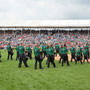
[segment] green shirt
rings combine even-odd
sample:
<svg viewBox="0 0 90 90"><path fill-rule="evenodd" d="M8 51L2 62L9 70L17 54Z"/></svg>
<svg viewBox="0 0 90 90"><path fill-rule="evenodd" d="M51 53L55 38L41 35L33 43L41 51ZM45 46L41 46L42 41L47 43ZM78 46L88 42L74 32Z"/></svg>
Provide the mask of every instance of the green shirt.
<svg viewBox="0 0 90 90"><path fill-rule="evenodd" d="M76 56L80 56L81 54L81 53L80 49L76 51Z"/></svg>
<svg viewBox="0 0 90 90"><path fill-rule="evenodd" d="M41 49L44 51L46 51L47 47L48 46L45 46Z"/></svg>
<svg viewBox="0 0 90 90"><path fill-rule="evenodd" d="M44 51L44 49L45 45L43 45L41 46L43 51Z"/></svg>
<svg viewBox="0 0 90 90"><path fill-rule="evenodd" d="M75 53L75 48L73 47L70 48L71 53Z"/></svg>
<svg viewBox="0 0 90 90"><path fill-rule="evenodd" d="M55 45L55 49L58 49L59 51L59 45Z"/></svg>
<svg viewBox="0 0 90 90"><path fill-rule="evenodd" d="M19 51L19 46L17 46L16 49L16 51Z"/></svg>
<svg viewBox="0 0 90 90"><path fill-rule="evenodd" d="M19 54L23 54L25 50L23 46L20 46L19 49Z"/></svg>
<svg viewBox="0 0 90 90"><path fill-rule="evenodd" d="M79 50L80 48L80 52L82 52L82 48L80 46Z"/></svg>
<svg viewBox="0 0 90 90"><path fill-rule="evenodd" d="M87 55L88 54L88 50L86 49L84 49L83 52L84 55Z"/></svg>
<svg viewBox="0 0 90 90"><path fill-rule="evenodd" d="M36 47L34 47L34 55L36 56L40 55L40 49Z"/></svg>
<svg viewBox="0 0 90 90"><path fill-rule="evenodd" d="M28 47L25 49L29 52L32 50L30 49L32 48Z"/></svg>
<svg viewBox="0 0 90 90"><path fill-rule="evenodd" d="M63 54L67 54L68 51L66 47L64 47L60 49L60 53Z"/></svg>
<svg viewBox="0 0 90 90"><path fill-rule="evenodd" d="M11 51L11 45L8 45L7 48L8 51Z"/></svg>
<svg viewBox="0 0 90 90"><path fill-rule="evenodd" d="M47 49L46 50L46 54L49 55L53 55L54 53L54 51L52 47Z"/></svg>
<svg viewBox="0 0 90 90"><path fill-rule="evenodd" d="M60 55L62 52L62 48L60 48L59 51Z"/></svg>
<svg viewBox="0 0 90 90"><path fill-rule="evenodd" d="M89 47L87 46L85 46L88 51L89 49Z"/></svg>

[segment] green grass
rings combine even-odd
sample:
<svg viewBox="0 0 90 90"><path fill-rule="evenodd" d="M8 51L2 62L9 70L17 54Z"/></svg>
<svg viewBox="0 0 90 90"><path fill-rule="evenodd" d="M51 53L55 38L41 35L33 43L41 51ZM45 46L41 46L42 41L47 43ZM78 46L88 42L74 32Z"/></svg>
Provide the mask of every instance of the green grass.
<svg viewBox="0 0 90 90"><path fill-rule="evenodd" d="M65 63L63 68L61 65L61 64L58 63L58 61L55 61L57 68L53 68L52 64L49 69L47 67L45 63L46 62L45 59L42 63L42 65L44 69L42 70L38 69L36 70L34 69L34 65L35 61L33 60L28 60L28 65L30 66L29 68L25 68L23 64L22 63L22 68L18 68L18 63L20 62L15 60L16 56L15 51L12 62L10 59L8 62L7 57L7 51L3 51L2 49L1 53L2 51L2 61L4 62L0 63L0 90L90 90L90 64L84 63L86 64L81 65L79 61L77 65L74 64L74 62L69 64L72 66L68 67Z"/></svg>

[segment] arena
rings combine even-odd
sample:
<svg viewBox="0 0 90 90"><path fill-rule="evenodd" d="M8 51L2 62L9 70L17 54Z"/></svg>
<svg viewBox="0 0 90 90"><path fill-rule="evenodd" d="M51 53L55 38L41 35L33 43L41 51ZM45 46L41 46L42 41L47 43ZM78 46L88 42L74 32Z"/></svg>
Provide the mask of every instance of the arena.
<svg viewBox="0 0 90 90"><path fill-rule="evenodd" d="M74 59L72 63L71 60L71 53L70 49L73 45L75 49L75 54L79 46L80 47L84 50L84 48L87 44L90 49L90 25L51 25L53 26L49 25L45 26L46 25L39 26L41 25L37 25L32 26L0 26L0 52L1 56L0 69L0 86L1 90L61 90L59 89L64 90L89 90L90 88L90 77L89 79L90 73L90 64L89 64L86 59L84 64L84 55L82 51L82 60L76 64L75 60ZM67 53L68 55L69 67L68 65L65 61L63 66L62 67L62 63L59 63L59 59L62 57L59 55L60 54L55 52L54 60L55 65L56 65L54 69L51 62L51 64L49 68L48 66L48 62L47 64L48 58L47 56L44 57L42 62L42 66L43 68L38 67L38 65L36 69L35 63L36 59L35 57L34 46L35 48L38 43L41 52L43 50L42 45L45 44L49 46L51 44L54 49L54 51L56 51L55 49L55 45L58 44L60 48L65 44L68 51ZM26 51L26 49L29 44L32 50L32 59L28 57L27 63L28 67L27 69L24 65L18 67L20 60L16 60L17 55L17 51L16 49L18 45L18 44L22 44ZM8 60L7 58L8 56L8 49L7 51L8 44L12 46L11 47L13 50L13 54L12 58ZM90 61L90 56L89 54L88 60L89 63ZM25 55L28 52L24 52ZM79 63L82 61L83 64ZM43 57L44 56L44 52L42 56ZM89 49L89 53L90 53L90 51Z"/></svg>

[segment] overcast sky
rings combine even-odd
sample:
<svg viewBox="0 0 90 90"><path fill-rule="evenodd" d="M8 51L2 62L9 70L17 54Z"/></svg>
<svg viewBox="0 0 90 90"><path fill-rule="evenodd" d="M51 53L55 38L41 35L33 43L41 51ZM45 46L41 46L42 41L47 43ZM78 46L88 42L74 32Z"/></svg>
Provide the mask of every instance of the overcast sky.
<svg viewBox="0 0 90 90"><path fill-rule="evenodd" d="M22 21L37 20L69 20L74 19L74 20L78 19L82 20L80 19L90 19L90 0L0 0L0 24L3 23L7 22L11 22L11 23L15 21Z"/></svg>

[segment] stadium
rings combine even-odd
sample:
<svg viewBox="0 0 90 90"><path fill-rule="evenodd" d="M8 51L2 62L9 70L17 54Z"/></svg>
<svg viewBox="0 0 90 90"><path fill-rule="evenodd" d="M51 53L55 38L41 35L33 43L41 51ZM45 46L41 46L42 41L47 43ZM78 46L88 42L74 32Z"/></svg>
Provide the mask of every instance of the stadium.
<svg viewBox="0 0 90 90"><path fill-rule="evenodd" d="M83 49L87 43L90 49L90 25L89 20L71 20L51 21L47 21L43 20L45 21L33 21L28 23L24 22L24 24L10 25L1 25L0 28L0 50L1 58L0 58L2 62L0 62L0 90L90 90L90 65L86 60L84 64L82 64L79 62L78 61L76 65L75 62L76 61L71 62L71 53L70 48L71 48L73 44L75 48L77 51L77 48L80 44ZM56 56L54 61L56 65L56 68L53 68L52 62L49 69L48 67L47 69L47 65L46 63L47 57L44 58L42 62L42 67L45 69L39 69L38 67L36 71L34 67L35 61L34 48L36 44L39 44L40 45L40 49L42 48L41 44L52 44L55 50L55 45L58 43L61 48L61 45L66 44L68 51L68 58L70 66L68 67L65 62L63 68L61 63L59 63L59 58L60 58L59 54ZM32 49L32 60L30 60L29 57L27 63L29 66L30 67L26 68L23 63L21 68L18 67L19 61L19 60L16 61L17 52L16 49L17 45L22 43L25 48L26 48L29 44ZM11 60L12 59L7 60L8 54L7 48L9 42L13 50L13 59ZM90 63L90 54L88 60ZM83 62L84 57L83 55L82 60Z"/></svg>

